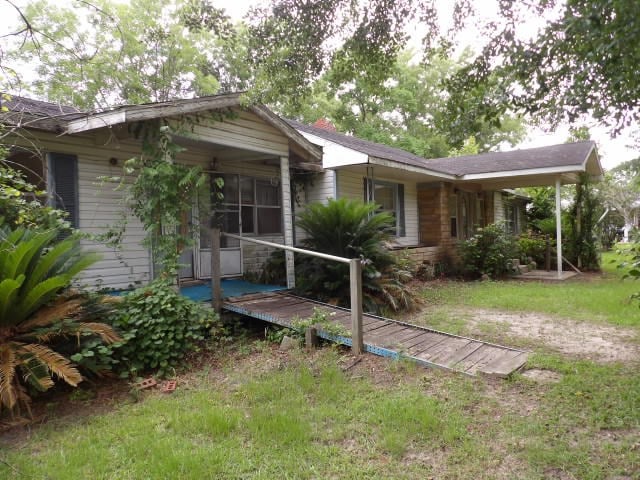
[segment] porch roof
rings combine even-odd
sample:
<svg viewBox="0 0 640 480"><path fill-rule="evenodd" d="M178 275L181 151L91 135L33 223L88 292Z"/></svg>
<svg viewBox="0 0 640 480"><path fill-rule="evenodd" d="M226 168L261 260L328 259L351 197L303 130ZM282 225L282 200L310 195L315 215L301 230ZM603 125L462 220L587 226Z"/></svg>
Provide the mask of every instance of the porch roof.
<svg viewBox="0 0 640 480"><path fill-rule="evenodd" d="M1 104L9 110L0 115L0 119L7 124L22 127L50 131L61 134L75 134L126 123L180 115L194 114L207 111L223 111L233 108L245 108L267 123L279 130L292 143L316 161L322 159L322 150L308 140L286 122L264 105L242 106L242 92L187 99L134 105L123 105L100 111L82 111L73 107L16 96L12 96Z"/></svg>
<svg viewBox="0 0 640 480"><path fill-rule="evenodd" d="M573 183L577 181L579 173L584 172L596 178L603 174L595 143L591 141L587 141L502 152L495 152L457 157L426 159L397 148L391 147L337 132L289 120L290 124L305 135L313 142L322 145L324 149L323 165L327 168L338 168L364 164L370 164L407 171L456 182L480 184L487 188L492 187L506 188L511 187L554 184L556 178L560 177L563 183ZM332 159L330 145L337 145L349 150L353 154L347 155L341 152Z"/></svg>

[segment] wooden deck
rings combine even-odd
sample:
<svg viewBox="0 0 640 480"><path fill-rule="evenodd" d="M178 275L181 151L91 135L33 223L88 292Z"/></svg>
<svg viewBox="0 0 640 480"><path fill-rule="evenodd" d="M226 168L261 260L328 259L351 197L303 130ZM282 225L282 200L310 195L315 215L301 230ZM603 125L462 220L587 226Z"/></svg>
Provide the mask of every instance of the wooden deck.
<svg viewBox="0 0 640 480"><path fill-rule="evenodd" d="M471 376L482 374L504 378L522 367L526 362L528 354L520 350L442 332L381 317L365 314L363 318L364 346L365 351L382 356L394 358L407 358L426 366L456 371ZM351 322L349 310L324 304L295 296L285 292L266 292L246 295L223 300L223 309L290 328L295 318L304 319L312 316L314 308L320 307L336 314L332 316L334 322L341 324L350 332ZM318 335L334 342L350 346L352 341L349 337L330 335L319 330Z"/></svg>

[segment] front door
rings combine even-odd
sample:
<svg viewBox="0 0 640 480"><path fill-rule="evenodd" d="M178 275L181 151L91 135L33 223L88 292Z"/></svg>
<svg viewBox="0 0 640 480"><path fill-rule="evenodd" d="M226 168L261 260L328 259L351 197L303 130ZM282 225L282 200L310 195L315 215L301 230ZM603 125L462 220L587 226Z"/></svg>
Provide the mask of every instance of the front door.
<svg viewBox="0 0 640 480"><path fill-rule="evenodd" d="M222 231L239 235L241 231L240 224L240 202L239 179L238 175L218 174L224 179L223 199L217 210L221 224ZM201 196L198 203L200 223L199 248L199 278L211 278L211 247L210 226L211 196ZM220 256L222 276L237 276L242 275L242 254L240 241L222 236L221 241L221 251Z"/></svg>

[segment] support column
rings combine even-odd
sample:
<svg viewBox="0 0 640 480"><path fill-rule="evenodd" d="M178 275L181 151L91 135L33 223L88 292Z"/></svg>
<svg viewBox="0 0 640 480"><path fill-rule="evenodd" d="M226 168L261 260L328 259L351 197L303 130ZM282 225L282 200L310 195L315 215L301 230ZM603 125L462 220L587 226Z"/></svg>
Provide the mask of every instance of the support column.
<svg viewBox="0 0 640 480"><path fill-rule="evenodd" d="M289 167L289 157L280 157L280 166L282 198L282 203L284 235L284 245L293 247L293 223L291 191ZM285 251L287 286L290 289L295 287L295 278L294 253L290 251Z"/></svg>
<svg viewBox="0 0 640 480"><path fill-rule="evenodd" d="M212 307L216 313L220 314L222 303L221 274L220 247L221 244L220 239L220 227L214 227L210 229L211 235L211 277L212 299Z"/></svg>
<svg viewBox="0 0 640 480"><path fill-rule="evenodd" d="M562 245L561 222L561 189L560 191L561 185L560 178L557 178L555 188L556 200L555 204L556 212L556 231L557 253L557 275L558 279L562 279Z"/></svg>
<svg viewBox="0 0 640 480"><path fill-rule="evenodd" d="M362 267L360 259L352 259L350 262L350 298L351 306L352 336L352 351L354 355L359 355L364 352L363 333L363 329L362 325L363 319L362 294Z"/></svg>

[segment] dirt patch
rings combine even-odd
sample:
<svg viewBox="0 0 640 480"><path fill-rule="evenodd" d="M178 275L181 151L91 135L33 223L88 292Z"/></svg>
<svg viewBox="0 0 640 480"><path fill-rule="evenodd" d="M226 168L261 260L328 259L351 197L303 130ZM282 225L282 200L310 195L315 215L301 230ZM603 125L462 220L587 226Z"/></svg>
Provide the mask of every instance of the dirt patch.
<svg viewBox="0 0 640 480"><path fill-rule="evenodd" d="M519 313L475 309L456 312L467 318L467 326L471 334L486 332L487 325L494 326L504 331L505 335L521 337L540 342L547 346L564 354L581 357L600 362L637 362L640 358L640 346L638 342L638 334L634 330L557 318L541 314Z"/></svg>
<svg viewBox="0 0 640 480"><path fill-rule="evenodd" d="M524 371L522 375L525 377L540 383L548 384L552 383L556 383L561 380L562 376L556 372L550 370L540 369L532 369Z"/></svg>

